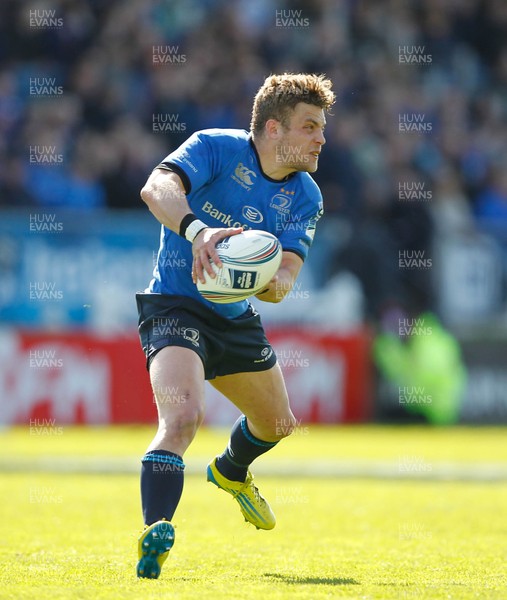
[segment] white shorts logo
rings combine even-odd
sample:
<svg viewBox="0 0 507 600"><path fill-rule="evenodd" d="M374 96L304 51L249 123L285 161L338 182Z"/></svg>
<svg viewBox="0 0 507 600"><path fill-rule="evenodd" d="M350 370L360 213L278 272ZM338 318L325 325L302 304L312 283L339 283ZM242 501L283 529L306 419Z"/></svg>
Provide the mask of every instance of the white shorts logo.
<svg viewBox="0 0 507 600"><path fill-rule="evenodd" d="M262 358L260 359L254 360L254 363L258 363L265 362L271 357L273 353L273 349L271 347L267 346L268 347L264 347L261 353Z"/></svg>
<svg viewBox="0 0 507 600"><path fill-rule="evenodd" d="M199 332L197 329L191 328L185 328L182 332L182 334L183 338L189 341L194 345L199 347Z"/></svg>

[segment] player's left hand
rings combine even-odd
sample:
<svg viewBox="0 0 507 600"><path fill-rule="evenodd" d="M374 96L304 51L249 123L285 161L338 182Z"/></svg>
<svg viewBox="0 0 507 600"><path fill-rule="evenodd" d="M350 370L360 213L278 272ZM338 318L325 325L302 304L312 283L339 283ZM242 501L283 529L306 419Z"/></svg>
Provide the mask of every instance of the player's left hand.
<svg viewBox="0 0 507 600"><path fill-rule="evenodd" d="M195 238L192 245L193 260L192 271L192 279L195 285L198 279L205 284L204 270L211 277L215 279L216 275L210 260L220 268L222 265L215 246L223 239L244 232L242 227L235 228L207 228L202 230Z"/></svg>
<svg viewBox="0 0 507 600"><path fill-rule="evenodd" d="M264 289L255 296L261 300L264 300L263 295L272 295L274 291L276 294L277 288L277 284L279 280L279 276L277 272L269 282L266 287L265 289Z"/></svg>
<svg viewBox="0 0 507 600"><path fill-rule="evenodd" d="M302 259L295 253L288 251L283 251L282 260L280 267L265 289L255 295L258 299L266 302L277 303L282 301L292 289L296 280L303 263Z"/></svg>

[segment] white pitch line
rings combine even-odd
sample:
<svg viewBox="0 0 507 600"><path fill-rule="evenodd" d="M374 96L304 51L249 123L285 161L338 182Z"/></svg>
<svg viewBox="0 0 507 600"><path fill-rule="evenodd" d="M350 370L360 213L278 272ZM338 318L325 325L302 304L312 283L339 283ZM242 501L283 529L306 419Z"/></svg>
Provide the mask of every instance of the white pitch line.
<svg viewBox="0 0 507 600"><path fill-rule="evenodd" d="M473 481L498 482L507 481L507 463L468 463L433 461L373 461L361 460L299 459L295 459L260 461L255 463L252 470L256 475L281 477L390 479L397 480L460 481ZM7 459L0 459L0 472L88 473L93 474L126 474L139 473L142 458L108 457L46 457ZM185 472L189 475L205 475L208 458L189 458L185 460L186 466Z"/></svg>

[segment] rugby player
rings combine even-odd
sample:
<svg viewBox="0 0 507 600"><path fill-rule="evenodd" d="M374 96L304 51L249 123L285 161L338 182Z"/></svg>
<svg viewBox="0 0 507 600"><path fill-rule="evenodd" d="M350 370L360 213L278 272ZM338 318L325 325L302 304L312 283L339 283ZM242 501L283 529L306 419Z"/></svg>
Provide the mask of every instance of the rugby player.
<svg viewBox="0 0 507 600"><path fill-rule="evenodd" d="M279 302L291 290L311 246L317 222L322 213L322 194L310 174L317 170L319 155L324 144L325 115L335 101L330 80L319 74L286 74L268 76L254 98L250 131L231 129L213 129L198 131L154 168L140 195L162 226L157 263L147 291L137 294L140 335L158 411L158 429L141 462L141 496L145 528L138 541L138 577L157 578L175 539L171 522L182 493L184 476L184 456L204 416L204 384L206 379L240 409L242 415L233 426L228 447L207 466L207 480L234 497L245 519L259 529L272 530L276 521L271 508L255 486L249 468L254 459L273 448L284 437L290 434L295 424L277 357L267 340L258 313L247 300L225 304L212 304L202 297L195 286L198 279L204 283L204 273L215 276L210 260L221 266L215 246L221 240L249 228L267 230L280 240L283 251L281 266L267 288L256 296L262 301Z"/></svg>

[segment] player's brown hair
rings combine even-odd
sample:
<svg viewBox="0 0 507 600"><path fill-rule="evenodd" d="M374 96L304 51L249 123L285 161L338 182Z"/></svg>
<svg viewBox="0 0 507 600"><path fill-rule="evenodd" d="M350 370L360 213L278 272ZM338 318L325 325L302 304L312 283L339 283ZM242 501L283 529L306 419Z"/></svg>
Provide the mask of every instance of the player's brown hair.
<svg viewBox="0 0 507 600"><path fill-rule="evenodd" d="M270 119L277 119L285 129L289 126L290 114L297 104L301 102L316 106L328 111L335 102L335 93L331 90L332 82L321 74L302 74L284 73L280 75L272 75L268 76L258 91L254 99L251 122L251 130L255 136L262 134L266 122Z"/></svg>

